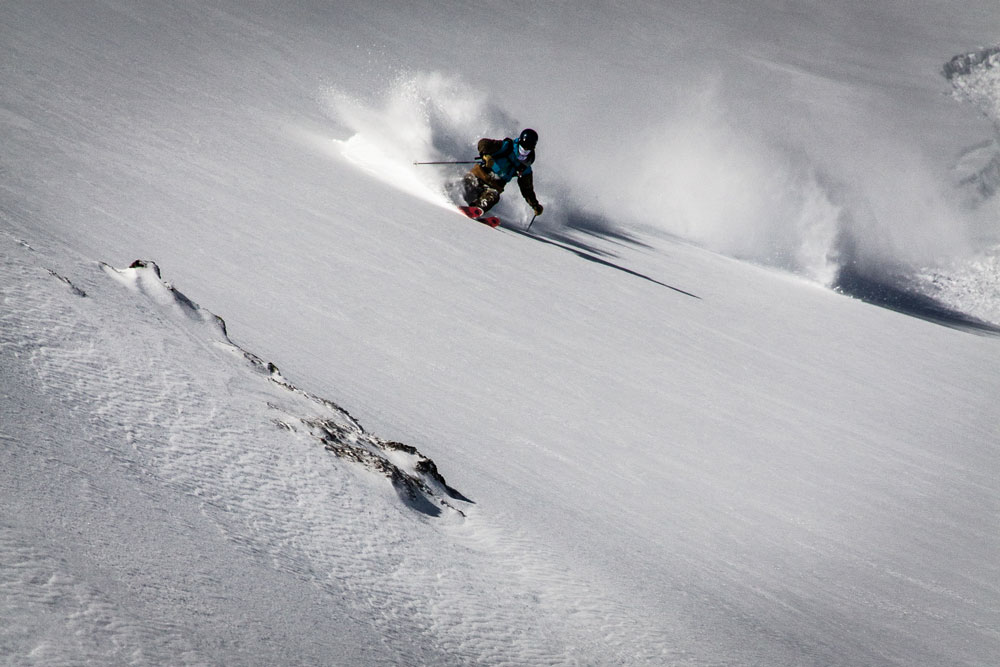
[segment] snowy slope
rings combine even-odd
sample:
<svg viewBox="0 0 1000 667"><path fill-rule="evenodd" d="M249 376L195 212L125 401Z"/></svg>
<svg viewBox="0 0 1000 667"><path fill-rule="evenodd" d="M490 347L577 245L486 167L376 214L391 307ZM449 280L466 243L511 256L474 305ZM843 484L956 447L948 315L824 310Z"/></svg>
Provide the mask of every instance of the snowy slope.
<svg viewBox="0 0 1000 667"><path fill-rule="evenodd" d="M514 63L476 51L491 18L467 3L124 3L4 3L2 17L0 262L0 654L11 664L546 664L991 665L1000 651L1000 521L997 338L871 306L828 289L849 272L877 297L934 295L951 325L995 321L996 197L970 196L968 177L991 159L990 70L944 79L941 65L1000 34L1000 16L987 1L942 15L939 3L674 3L504 3L499 9L524 55ZM412 167L413 159L464 159L477 136L511 134L526 124L541 131L536 185L547 212L524 234L529 214L512 187L499 209L507 228L493 231L447 210L440 185L461 170Z"/></svg>

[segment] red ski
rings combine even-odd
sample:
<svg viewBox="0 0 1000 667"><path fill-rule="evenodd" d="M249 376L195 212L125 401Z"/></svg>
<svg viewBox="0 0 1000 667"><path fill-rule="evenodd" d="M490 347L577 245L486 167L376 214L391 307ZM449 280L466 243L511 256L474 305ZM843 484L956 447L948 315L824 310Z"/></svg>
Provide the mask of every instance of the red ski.
<svg viewBox="0 0 1000 667"><path fill-rule="evenodd" d="M494 228L499 227L500 223L500 218L493 216L485 217L484 212L481 208L473 206L459 206L458 209L468 217L482 223Z"/></svg>

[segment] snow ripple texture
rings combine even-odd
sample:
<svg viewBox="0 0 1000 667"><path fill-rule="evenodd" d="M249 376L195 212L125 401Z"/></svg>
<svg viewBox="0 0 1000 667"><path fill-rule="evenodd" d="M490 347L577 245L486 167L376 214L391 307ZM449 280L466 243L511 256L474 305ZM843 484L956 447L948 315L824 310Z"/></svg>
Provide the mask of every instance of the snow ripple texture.
<svg viewBox="0 0 1000 667"><path fill-rule="evenodd" d="M469 500L447 484L432 461L423 456L413 447L381 439L368 434L348 412L334 403L302 391L283 378L275 365L236 345L229 339L224 320L202 308L161 278L159 266L152 262L137 260L128 269L119 270L105 264L101 265L106 273L125 286L148 297L163 307L173 310L178 316L205 326L220 348L243 357L254 370L265 375L275 384L304 399L305 408L327 415L316 417L296 417L280 404L269 403L269 407L286 415L286 419L274 419L275 424L286 429L295 430L294 422L301 424L329 451L342 458L353 461L388 478L399 493L401 499L413 508L433 516L440 516L443 507L462 514L457 508L437 495L464 501Z"/></svg>
<svg viewBox="0 0 1000 667"><path fill-rule="evenodd" d="M51 466L72 482L58 493L72 509L83 497L109 525L60 526L84 545L112 527L116 512L132 512L133 498L152 495L163 517L148 517L149 532L124 545L92 545L119 565L112 576L80 554L38 547L34 511L49 515L48 497L25 494L0 526L0 618L5 619L0 648L18 664L211 664L236 656L246 665L300 660L294 654L310 647L276 649L266 637L298 630L279 626L284 614L303 614L310 624L332 623L331 638L350 621L368 633L360 662L374 664L580 664L581 657L599 663L660 664L671 659L661 620L639 619L592 587L585 573L567 571L533 541L496 527L499 521L446 483L434 464L413 447L369 435L343 408L292 385L270 364L232 343L221 320L163 281L155 264L142 261L125 270L53 257L2 233L5 278L0 296L0 351L7 360L3 380L33 389L4 397L36 396L50 417L35 441L23 433L4 433L4 463L16 486L45 486L52 477L40 468ZM300 581L325 601L310 611L292 603L283 611L239 607L240 601L226 602L241 571L254 573L253 591L280 590L280 581ZM133 551L154 564L162 545L192 539L202 519L215 526L238 556L213 555L210 544L192 547L188 567L163 562L151 575L141 575ZM209 622L221 604L259 645L220 639ZM164 499L196 503L202 514L169 534ZM127 603L139 577L159 589L153 604ZM12 431L32 406L2 416ZM335 663L357 661L324 654L307 655L309 659ZM66 632L75 640L52 642Z"/></svg>
<svg viewBox="0 0 1000 667"><path fill-rule="evenodd" d="M17 620L0 628L0 655L17 660L6 664L30 664L53 665L110 664L156 664L156 655L172 655L179 663L190 664L203 662L183 636L181 629L169 621L137 618L130 616L98 590L68 573L64 565L23 540L9 527L0 524L0 554L4 555L0 573L0 618ZM18 656L18 647L31 647Z"/></svg>

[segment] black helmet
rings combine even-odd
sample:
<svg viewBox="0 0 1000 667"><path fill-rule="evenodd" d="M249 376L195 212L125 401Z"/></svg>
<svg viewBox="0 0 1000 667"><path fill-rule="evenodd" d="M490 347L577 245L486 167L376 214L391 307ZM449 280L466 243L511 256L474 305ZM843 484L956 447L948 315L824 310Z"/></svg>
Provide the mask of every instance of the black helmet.
<svg viewBox="0 0 1000 667"><path fill-rule="evenodd" d="M534 150L539 136L535 130L528 128L522 131L518 139L518 145L530 150Z"/></svg>

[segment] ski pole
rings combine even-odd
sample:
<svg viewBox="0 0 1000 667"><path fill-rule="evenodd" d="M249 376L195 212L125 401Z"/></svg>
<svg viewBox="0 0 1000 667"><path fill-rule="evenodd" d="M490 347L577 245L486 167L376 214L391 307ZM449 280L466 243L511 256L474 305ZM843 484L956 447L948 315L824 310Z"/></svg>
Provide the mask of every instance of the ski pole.
<svg viewBox="0 0 1000 667"><path fill-rule="evenodd" d="M476 160L471 160L469 161L414 161L413 164L416 165L431 165L454 164L474 164L479 162Z"/></svg>
<svg viewBox="0 0 1000 667"><path fill-rule="evenodd" d="M534 214L532 218L525 230L525 231L529 231L531 226L537 217L537 214Z"/></svg>

